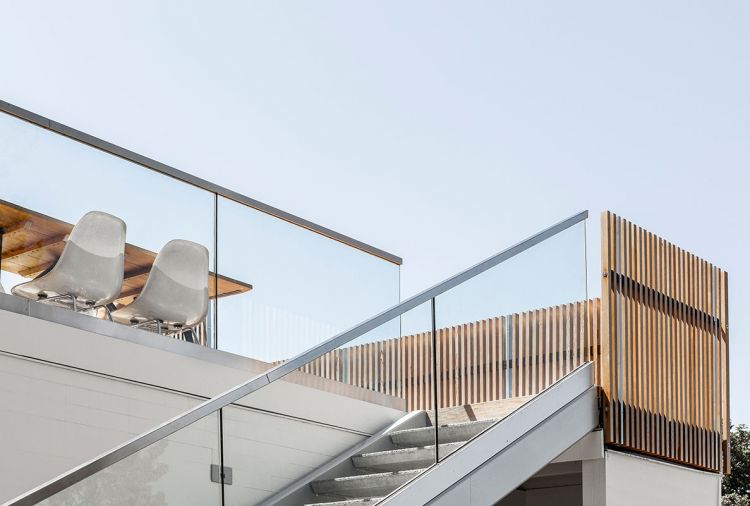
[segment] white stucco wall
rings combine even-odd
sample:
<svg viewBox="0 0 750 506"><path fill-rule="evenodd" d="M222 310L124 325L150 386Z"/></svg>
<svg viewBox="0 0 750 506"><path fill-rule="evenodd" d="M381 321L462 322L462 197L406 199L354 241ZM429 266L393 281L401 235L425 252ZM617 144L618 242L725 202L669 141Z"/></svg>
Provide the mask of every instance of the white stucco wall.
<svg viewBox="0 0 750 506"><path fill-rule="evenodd" d="M705 472L644 457L608 450L605 454L606 478L606 506L718 506L720 502L720 475Z"/></svg>

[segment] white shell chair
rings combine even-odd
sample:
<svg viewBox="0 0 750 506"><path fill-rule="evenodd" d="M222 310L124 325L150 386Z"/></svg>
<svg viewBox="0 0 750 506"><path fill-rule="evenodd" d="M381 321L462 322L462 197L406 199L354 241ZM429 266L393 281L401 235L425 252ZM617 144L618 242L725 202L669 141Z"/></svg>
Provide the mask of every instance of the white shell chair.
<svg viewBox="0 0 750 506"><path fill-rule="evenodd" d="M53 267L33 280L13 287L11 292L15 295L34 300L62 303L69 301L75 311L81 306L87 309L104 306L117 298L121 291L124 273L124 257L126 230L126 224L120 219L104 212L92 211L85 214L74 227L59 258Z"/></svg>
<svg viewBox="0 0 750 506"><path fill-rule="evenodd" d="M135 326L154 326L160 334L164 325L167 330L184 330L195 326L203 321L208 311L208 269L209 257L208 250L202 245L187 240L171 240L158 253L146 282L140 294L131 304L112 312L112 317L114 321Z"/></svg>

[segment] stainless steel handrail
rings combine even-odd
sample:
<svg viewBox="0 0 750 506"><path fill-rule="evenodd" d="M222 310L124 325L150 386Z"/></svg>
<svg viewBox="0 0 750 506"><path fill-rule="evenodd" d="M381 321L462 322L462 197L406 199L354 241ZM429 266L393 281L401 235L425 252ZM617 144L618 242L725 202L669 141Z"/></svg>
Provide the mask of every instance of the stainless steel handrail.
<svg viewBox="0 0 750 506"><path fill-rule="evenodd" d="M403 263L402 259L398 256L310 221L198 177L91 135L4 101L0 100L0 111L91 147L121 158L172 178L234 201L327 237L398 265Z"/></svg>
<svg viewBox="0 0 750 506"><path fill-rule="evenodd" d="M122 444L107 452L43 484L8 502L3 506L18 506L35 504L151 445L234 402L297 370L309 362L363 335L368 332L478 275L588 218L588 211L582 211L461 272L351 328L275 367L171 419L159 426Z"/></svg>

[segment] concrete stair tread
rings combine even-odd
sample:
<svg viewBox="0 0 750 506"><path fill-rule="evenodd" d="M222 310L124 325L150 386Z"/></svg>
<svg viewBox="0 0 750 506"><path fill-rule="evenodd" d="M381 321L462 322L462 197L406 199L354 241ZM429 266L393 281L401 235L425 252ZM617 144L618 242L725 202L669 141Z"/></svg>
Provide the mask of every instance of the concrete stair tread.
<svg viewBox="0 0 750 506"><path fill-rule="evenodd" d="M355 469L362 473L313 481L310 485L313 492L319 499L310 505L347 506L372 505L398 488L413 479L435 462L435 431L433 427L421 427L391 432L388 437L393 445L393 449L368 452L352 456L351 462ZM439 427L439 455L446 456L459 449L469 440L494 424L498 420L483 420L443 425Z"/></svg>
<svg viewBox="0 0 750 506"><path fill-rule="evenodd" d="M411 470L377 473L347 476L311 482L311 486L315 494L319 495L352 499L359 498L369 498L386 495L421 473L425 469L413 469Z"/></svg>
<svg viewBox="0 0 750 506"><path fill-rule="evenodd" d="M389 471L399 471L426 467L432 464L435 459L435 445L428 446L401 448L390 450L367 453L353 456L352 461L353 465L359 469L369 469ZM441 458L449 455L465 444L465 442L457 442L453 443L440 444L440 449L439 454Z"/></svg>
<svg viewBox="0 0 750 506"><path fill-rule="evenodd" d="M474 421L448 425L443 425L438 428L438 437L441 443L446 443L463 442L467 441L497 422L497 420L490 420ZM395 445L403 447L414 446L428 446L434 443L434 427L424 427L422 428L408 429L396 431L389 434L392 441Z"/></svg>
<svg viewBox="0 0 750 506"><path fill-rule="evenodd" d="M309 503L304 506L366 506L375 505L383 499L382 497L369 497L365 498L342 500L337 499L330 502Z"/></svg>

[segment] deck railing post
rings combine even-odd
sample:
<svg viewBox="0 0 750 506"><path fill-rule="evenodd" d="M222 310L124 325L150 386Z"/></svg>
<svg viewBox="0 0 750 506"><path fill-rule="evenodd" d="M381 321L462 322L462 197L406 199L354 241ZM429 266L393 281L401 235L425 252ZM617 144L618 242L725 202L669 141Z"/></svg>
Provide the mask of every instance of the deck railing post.
<svg viewBox="0 0 750 506"><path fill-rule="evenodd" d="M439 386L442 380L438 375L437 359L438 355L437 348L437 336L436 313L436 300L434 296L431 300L431 326L432 348L432 374L434 379L433 384L433 401L435 426L434 442L435 440L435 463L439 462L439 416L438 393Z"/></svg>

